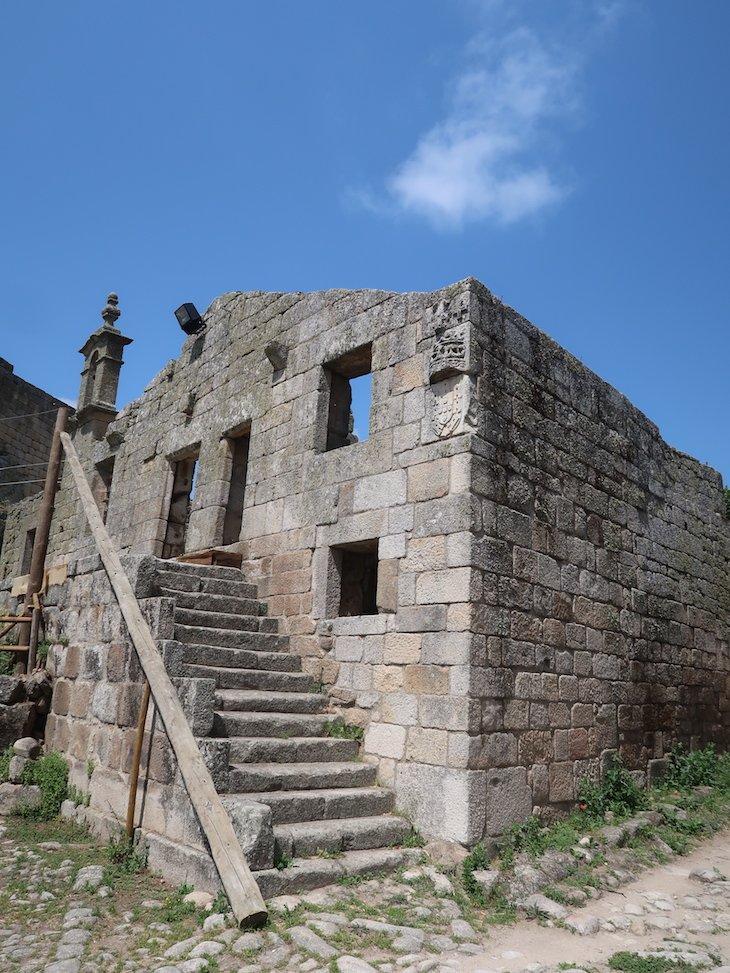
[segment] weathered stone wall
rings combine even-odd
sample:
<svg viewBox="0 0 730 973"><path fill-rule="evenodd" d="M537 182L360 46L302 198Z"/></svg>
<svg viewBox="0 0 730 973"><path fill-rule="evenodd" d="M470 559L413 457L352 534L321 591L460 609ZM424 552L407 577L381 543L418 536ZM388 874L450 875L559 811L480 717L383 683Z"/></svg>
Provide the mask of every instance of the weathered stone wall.
<svg viewBox="0 0 730 973"><path fill-rule="evenodd" d="M96 465L116 456L106 523L119 549L136 554L163 552L176 460L199 450L197 482L185 543L187 551L220 544L231 473L231 436L248 429L250 440L243 526L236 548L243 553L245 574L257 582L271 614L284 617L293 650L304 657L305 669L327 684L337 683L337 699L351 708L350 718L369 723L365 751L379 763L382 781L408 791L425 770L424 787L431 787L434 766L457 788L444 802L444 828L453 838L473 839L461 811L471 716L474 704L465 696L470 648L470 466L470 438L461 415L444 439L434 426L427 398L429 355L440 320L437 306L445 294L396 295L379 292L329 292L303 295L231 294L217 300L206 315L206 332L186 340L180 357L154 378L143 397L124 410L100 441L82 427L74 439L92 481ZM368 440L326 452L328 362L371 344L372 402ZM379 557L378 614L338 619L337 573L332 548L374 540ZM67 472L58 495L49 561L79 556L93 551ZM285 368L274 367L264 351L274 341L286 350ZM463 292L469 304L470 285L458 284L449 290L457 301ZM410 768L396 781L396 764L408 762Z"/></svg>
<svg viewBox="0 0 730 973"><path fill-rule="evenodd" d="M630 767L644 770L679 740L692 747L712 741L725 748L730 741L728 638L730 630L730 530L723 511L721 478L716 472L667 446L655 426L618 393L513 311L498 304L486 290L480 291L478 399L483 412L474 445L473 490L481 509L475 523L475 564L480 578L474 629L486 638L485 655L471 673L473 694L482 702L482 736L471 766L488 768L487 830L492 835L500 830L508 797L512 813L527 815L535 807L558 807L574 800L581 777L598 777L600 760L617 749Z"/></svg>
<svg viewBox="0 0 730 973"><path fill-rule="evenodd" d="M73 437L96 492L112 457L115 463L106 523L118 548L133 555L161 554L167 538L176 462L198 454L198 471L184 544L186 551L222 545L236 435L250 435L241 536L229 546L243 553L245 569L313 676L331 687L333 702L351 720L366 725L364 757L377 763L381 780L395 788L399 805L424 832L467 842L490 836L536 809L562 808L574 798L580 778L598 774L601 760L618 748L632 768L644 769L676 740L727 743L730 537L717 473L667 447L651 423L616 392L472 279L431 294L335 291L311 294L228 294L213 302L205 326L101 435L98 426L81 424ZM373 370L369 439L327 451L329 397L354 353L361 366L366 346ZM342 547L377 551L377 613L338 617ZM92 554L90 539L67 472L57 499L49 561ZM0 571L12 574L18 553L6 542ZM19 537L27 505L21 503L10 519Z"/></svg>
<svg viewBox="0 0 730 973"><path fill-rule="evenodd" d="M0 357L0 468L13 467L4 470L0 476L0 544L2 540L7 508L20 499L42 490L42 483L18 483L14 481L43 480L55 422L55 411L63 404L59 400L14 374L12 365ZM12 541L13 551L20 545L14 537ZM3 486L4 483L16 483L11 486Z"/></svg>
<svg viewBox="0 0 730 973"><path fill-rule="evenodd" d="M45 747L63 753L70 765L69 783L86 799L76 813L98 832L110 834L125 826L132 755L145 680L105 572L96 556L70 562L68 579L61 585L52 586L45 597L46 635L52 643L47 663L54 683L52 707L46 726ZM135 825L141 828L151 852L151 864L160 865L164 857L164 870L180 881L193 879L213 888L217 883L198 821L184 787L164 726L151 703L147 718L142 753ZM213 681L176 677L175 682L187 717L218 788L225 792L228 769L227 741L205 738L213 727ZM172 601L162 598L140 598L140 603L172 677L180 672L178 644L172 641ZM125 558L125 569L136 586L140 559Z"/></svg>

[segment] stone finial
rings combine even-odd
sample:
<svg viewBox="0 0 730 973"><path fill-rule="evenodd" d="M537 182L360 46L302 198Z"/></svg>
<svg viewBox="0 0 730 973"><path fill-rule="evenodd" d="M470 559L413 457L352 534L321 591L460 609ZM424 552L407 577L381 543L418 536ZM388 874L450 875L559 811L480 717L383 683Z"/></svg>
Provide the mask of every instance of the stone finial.
<svg viewBox="0 0 730 973"><path fill-rule="evenodd" d="M104 321L104 327L114 328L116 320L120 317L121 312L118 308L118 295L113 292L108 295L107 304L101 312L101 315Z"/></svg>

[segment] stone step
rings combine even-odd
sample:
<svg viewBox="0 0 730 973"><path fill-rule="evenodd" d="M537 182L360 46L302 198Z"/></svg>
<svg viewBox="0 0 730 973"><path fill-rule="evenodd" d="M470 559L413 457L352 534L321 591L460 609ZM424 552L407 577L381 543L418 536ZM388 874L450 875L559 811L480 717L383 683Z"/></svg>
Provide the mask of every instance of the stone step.
<svg viewBox="0 0 730 973"><path fill-rule="evenodd" d="M176 573L161 568L157 573L157 582L160 588L173 592L202 593L221 596L251 599L257 600L257 586L242 580L239 571L239 580L235 580L213 577L202 577L191 574Z"/></svg>
<svg viewBox="0 0 730 973"><path fill-rule="evenodd" d="M252 631L234 631L229 629L207 628L196 626L183 625L175 623L174 628L174 638L179 642L228 648L273 651L286 648L288 640L283 636L268 632Z"/></svg>
<svg viewBox="0 0 730 973"><path fill-rule="evenodd" d="M266 804L271 808L273 824L280 824L341 818L367 817L385 814L393 809L394 795L390 790L374 786L368 787L296 790L298 791L276 791L248 792L244 795L227 795L227 803L239 797L244 801Z"/></svg>
<svg viewBox="0 0 730 973"><path fill-rule="evenodd" d="M213 630L250 631L260 631L262 622L275 625L277 620L257 615L235 614L225 614L178 607L177 604L174 611L174 618L175 624L191 628L200 628Z"/></svg>
<svg viewBox="0 0 730 973"><path fill-rule="evenodd" d="M214 728L215 735L232 737L247 736L277 737L281 738L306 736L310 737L323 736L327 725L332 718L326 715L286 714L263 712L216 712Z"/></svg>
<svg viewBox="0 0 730 973"><path fill-rule="evenodd" d="M301 661L300 657L281 650L263 651L256 649L236 649L189 643L183 646L183 657L185 662L191 664L234 669L238 668L274 671L301 672Z"/></svg>
<svg viewBox="0 0 730 973"><path fill-rule="evenodd" d="M348 877L388 872L410 865L421 859L422 853L417 849L387 849L348 851L335 859L319 858L296 858L286 868L261 870L252 873L265 899L280 895L304 891L334 884Z"/></svg>
<svg viewBox="0 0 730 973"><path fill-rule="evenodd" d="M229 793L269 792L276 791L304 791L327 788L345 788L368 787L374 784L376 779L376 769L373 765L350 761L345 762L237 764L232 765L229 772Z"/></svg>
<svg viewBox="0 0 730 973"><path fill-rule="evenodd" d="M249 598L209 594L201 592L193 592L181 591L173 589L161 588L160 593L166 597L174 597L176 604L176 608L193 609L209 612L219 612L229 614L237 614L267 616L267 604L255 598Z"/></svg>
<svg viewBox="0 0 730 973"><path fill-rule="evenodd" d="M228 596L257 599L258 593L258 589L256 584L243 581L234 581L216 578L209 578L203 577L201 580L200 591L204 593L222 596Z"/></svg>
<svg viewBox="0 0 730 973"><path fill-rule="evenodd" d="M387 848L398 844L406 838L410 831L410 826L404 818L388 815L349 818L278 825L274 828L277 851L289 857L309 857L323 852L334 853L342 851Z"/></svg>
<svg viewBox="0 0 730 973"><path fill-rule="evenodd" d="M194 664L187 664L184 675L193 678L213 678L218 689L247 689L272 692L301 693L311 693L314 688L312 677L307 673L273 671L262 669L228 668Z"/></svg>
<svg viewBox="0 0 730 973"><path fill-rule="evenodd" d="M159 570L177 575L205 577L219 579L244 580L240 568L196 564L169 559L159 559Z"/></svg>
<svg viewBox="0 0 730 973"><path fill-rule="evenodd" d="M353 760L359 755L359 744L353 740L325 737L292 737L288 738L232 737L230 741L230 759L232 763L269 763L318 762Z"/></svg>
<svg viewBox="0 0 730 973"><path fill-rule="evenodd" d="M222 689L217 691L215 701L216 709L228 712L252 712L261 713L268 712L281 714L296 713L321 713L328 702L328 696L316 693L298 693L267 691L261 691L253 689Z"/></svg>

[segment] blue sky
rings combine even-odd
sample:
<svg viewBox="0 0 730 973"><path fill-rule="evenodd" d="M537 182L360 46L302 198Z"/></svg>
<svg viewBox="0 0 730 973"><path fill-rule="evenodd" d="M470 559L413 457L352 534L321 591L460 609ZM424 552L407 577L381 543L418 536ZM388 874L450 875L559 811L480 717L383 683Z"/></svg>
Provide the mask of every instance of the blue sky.
<svg viewBox="0 0 730 973"><path fill-rule="evenodd" d="M159 0L118 4L37 2L5 4L0 22L0 77L3 111L0 355L13 362L18 374L62 397L76 398L81 360L77 350L95 327L108 290L119 292L122 330L132 337L120 389L120 405L138 394L157 369L177 354L183 337L171 312L185 300L204 309L217 294L232 290L309 290L332 287L431 290L473 274L623 392L659 426L668 442L721 470L730 482L730 438L727 434L728 249L730 145L728 116L730 5L722 0L450 0L309 1Z"/></svg>

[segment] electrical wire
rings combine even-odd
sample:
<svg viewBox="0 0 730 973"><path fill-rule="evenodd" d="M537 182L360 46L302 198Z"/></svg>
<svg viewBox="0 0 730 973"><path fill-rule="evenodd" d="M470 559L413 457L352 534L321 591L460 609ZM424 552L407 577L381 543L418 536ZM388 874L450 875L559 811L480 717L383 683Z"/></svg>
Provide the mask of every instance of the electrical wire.
<svg viewBox="0 0 730 973"><path fill-rule="evenodd" d="M58 409L51 409L44 411L16 416L11 416L0 418L0 422L2 422L31 417L44 415L58 412Z"/></svg>
<svg viewBox="0 0 730 973"><path fill-rule="evenodd" d="M12 481L4 483L0 482L0 489L10 486L16 485L20 485L32 483L42 483L46 481L43 479L27 479L29 480Z"/></svg>
<svg viewBox="0 0 730 973"><path fill-rule="evenodd" d="M32 463L26 463L3 467L0 467L0 472L13 469L26 468L36 467L41 466L47 466L47 460L46 462Z"/></svg>

